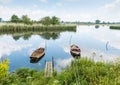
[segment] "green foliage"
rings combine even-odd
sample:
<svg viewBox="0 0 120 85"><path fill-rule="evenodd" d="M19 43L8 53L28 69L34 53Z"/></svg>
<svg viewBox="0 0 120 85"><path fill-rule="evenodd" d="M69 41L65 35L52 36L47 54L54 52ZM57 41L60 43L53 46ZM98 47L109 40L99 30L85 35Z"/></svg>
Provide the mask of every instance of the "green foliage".
<svg viewBox="0 0 120 85"><path fill-rule="evenodd" d="M110 26L110 29L113 29L120 30L120 26Z"/></svg>
<svg viewBox="0 0 120 85"><path fill-rule="evenodd" d="M0 81L6 77L8 76L8 72L9 66L8 67L9 61L7 59L3 59L5 60L0 61Z"/></svg>
<svg viewBox="0 0 120 85"><path fill-rule="evenodd" d="M16 15L12 15L11 18L10 22L17 23L32 24L34 22L30 20L30 18L26 15L24 15L20 18Z"/></svg>
<svg viewBox="0 0 120 85"><path fill-rule="evenodd" d="M53 16L51 20L51 24L54 25L60 24L59 18L55 16Z"/></svg>
<svg viewBox="0 0 120 85"><path fill-rule="evenodd" d="M11 22L16 23L20 22L20 20L18 16L16 15L12 15L11 18Z"/></svg>
<svg viewBox="0 0 120 85"><path fill-rule="evenodd" d="M60 77L59 78L61 79L57 79L62 83L60 84L65 83L65 85L74 85L72 84L79 85L118 85L120 84L119 80L120 72L119 64L113 65L115 64L109 64L101 62L95 62L92 60L90 60L86 58L82 58L78 60L76 60L72 62L70 67L61 73Z"/></svg>
<svg viewBox="0 0 120 85"><path fill-rule="evenodd" d="M14 73L10 73L6 78L2 80L0 85L32 85L120 85L120 59L118 59L113 63L112 63L94 62L93 60L85 58L80 58L82 59L76 59L71 62L71 65L62 70L62 72L58 74L55 71L53 77L45 77L44 75L44 71L37 71L33 69L31 69L25 68L16 70Z"/></svg>
<svg viewBox="0 0 120 85"><path fill-rule="evenodd" d="M21 23L22 22L26 24L32 24L31 20L30 19L27 15L23 15L21 19Z"/></svg>
<svg viewBox="0 0 120 85"><path fill-rule="evenodd" d="M95 23L98 24L102 21L99 20L96 20Z"/></svg>
<svg viewBox="0 0 120 85"><path fill-rule="evenodd" d="M41 20L41 22L43 25L47 25L47 26L51 24L51 18L49 16L45 16L47 17L43 17Z"/></svg>
<svg viewBox="0 0 120 85"><path fill-rule="evenodd" d="M49 25L56 25L60 24L59 18L55 16L54 15L51 19L49 16L45 16L47 17L43 17L41 20L41 23L44 25L48 26Z"/></svg>

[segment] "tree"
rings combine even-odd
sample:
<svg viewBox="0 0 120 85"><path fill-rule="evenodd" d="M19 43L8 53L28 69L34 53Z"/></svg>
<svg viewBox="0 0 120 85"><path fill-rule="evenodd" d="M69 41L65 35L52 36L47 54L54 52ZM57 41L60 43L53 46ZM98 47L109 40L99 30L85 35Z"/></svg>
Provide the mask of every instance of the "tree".
<svg viewBox="0 0 120 85"><path fill-rule="evenodd" d="M20 21L19 17L16 15L12 15L11 18L11 22L12 22L16 23Z"/></svg>
<svg viewBox="0 0 120 85"><path fill-rule="evenodd" d="M6 59L2 59L4 60L0 61L0 83L1 81L1 80L8 76L9 65L9 61Z"/></svg>
<svg viewBox="0 0 120 85"><path fill-rule="evenodd" d="M26 24L32 24L31 20L30 19L27 15L23 15L21 19L22 22Z"/></svg>
<svg viewBox="0 0 120 85"><path fill-rule="evenodd" d="M95 23L98 24L102 21L99 20L96 20Z"/></svg>
<svg viewBox="0 0 120 85"><path fill-rule="evenodd" d="M60 24L59 18L55 16L54 17L53 15L51 24L53 25Z"/></svg>
<svg viewBox="0 0 120 85"><path fill-rule="evenodd" d="M2 22L2 18L0 18L0 22Z"/></svg>
<svg viewBox="0 0 120 85"><path fill-rule="evenodd" d="M47 17L43 17L41 20L41 22L43 25L47 25L47 26L51 24L51 18L49 16L45 16Z"/></svg>

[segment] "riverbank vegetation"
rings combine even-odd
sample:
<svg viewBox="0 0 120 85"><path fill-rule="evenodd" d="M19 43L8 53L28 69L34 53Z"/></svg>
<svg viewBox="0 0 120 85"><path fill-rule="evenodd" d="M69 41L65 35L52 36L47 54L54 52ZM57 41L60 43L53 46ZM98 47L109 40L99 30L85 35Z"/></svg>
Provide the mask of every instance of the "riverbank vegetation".
<svg viewBox="0 0 120 85"><path fill-rule="evenodd" d="M60 30L72 30L76 29L76 26L74 25L57 25L53 26L53 25L48 26L44 25L38 25L40 24L36 25L24 25L20 24L22 25L16 24L17 25L13 24L15 25L11 24L13 25L9 24L8 25L4 25L0 26L0 32L21 32L34 31L49 31L53 30L51 31Z"/></svg>
<svg viewBox="0 0 120 85"><path fill-rule="evenodd" d="M20 19L17 15L13 15L12 14L11 19L9 22L0 24L0 31L1 33L4 32L2 33L7 32L5 33L12 32L20 32L35 31L49 31L53 30L51 31L62 30L72 30L76 29L76 25L69 25L61 24L59 18L55 16L51 17L47 16L42 18L42 19L38 21L34 21L30 20L30 19L27 15L23 15Z"/></svg>
<svg viewBox="0 0 120 85"><path fill-rule="evenodd" d="M32 20L26 15L22 15L22 16L20 19L17 15L13 14L15 15L12 15L10 21L8 22L17 23L21 23L29 25L36 24L50 25L59 25L60 23L60 19L58 17L54 16L50 17L48 16L44 17L37 21Z"/></svg>
<svg viewBox="0 0 120 85"><path fill-rule="evenodd" d="M116 29L120 30L120 26L110 26L110 29Z"/></svg>
<svg viewBox="0 0 120 85"><path fill-rule="evenodd" d="M93 60L85 58L81 58L81 59L72 61L70 66L68 66L64 69L63 69L61 73L57 74L58 73L54 72L53 77L44 77L44 71L37 71L33 69L24 68L16 70L15 72L7 74L9 75L7 76L1 75L0 74L1 78L4 76L4 79L1 80L0 78L1 85L33 85L119 85L120 83L120 63L118 58L117 61L107 63L103 62L94 62ZM3 69L4 69L4 67L0 68ZM7 72L7 69L6 71L3 72Z"/></svg>

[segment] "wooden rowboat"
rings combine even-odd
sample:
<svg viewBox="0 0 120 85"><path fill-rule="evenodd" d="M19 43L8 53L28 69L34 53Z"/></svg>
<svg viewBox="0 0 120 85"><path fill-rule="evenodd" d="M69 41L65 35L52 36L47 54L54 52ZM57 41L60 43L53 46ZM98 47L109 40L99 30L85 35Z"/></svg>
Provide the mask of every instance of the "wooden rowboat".
<svg viewBox="0 0 120 85"><path fill-rule="evenodd" d="M31 60L29 61L34 62L34 61L37 62L45 55L45 49L43 48L39 48L37 49L31 54L30 58Z"/></svg>
<svg viewBox="0 0 120 85"><path fill-rule="evenodd" d="M79 47L76 45L74 44L70 46L70 51L71 55L75 58L80 58L81 56L81 51Z"/></svg>

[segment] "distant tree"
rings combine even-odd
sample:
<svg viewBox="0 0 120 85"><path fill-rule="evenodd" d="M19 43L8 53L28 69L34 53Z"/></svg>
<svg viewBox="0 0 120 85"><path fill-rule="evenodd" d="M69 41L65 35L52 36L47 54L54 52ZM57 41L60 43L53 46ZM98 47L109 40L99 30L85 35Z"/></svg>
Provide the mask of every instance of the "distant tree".
<svg viewBox="0 0 120 85"><path fill-rule="evenodd" d="M27 15L23 15L21 19L22 22L26 24L32 24L31 20L30 19Z"/></svg>
<svg viewBox="0 0 120 85"><path fill-rule="evenodd" d="M2 18L0 18L0 22L2 22Z"/></svg>
<svg viewBox="0 0 120 85"><path fill-rule="evenodd" d="M12 15L11 18L11 22L18 23L20 20L18 16L16 15Z"/></svg>
<svg viewBox="0 0 120 85"><path fill-rule="evenodd" d="M51 20L52 20L51 23L53 25L60 24L59 18L55 16L53 16Z"/></svg>
<svg viewBox="0 0 120 85"><path fill-rule="evenodd" d="M51 18L49 16L45 16L47 17L43 17L41 20L41 22L43 25L47 25L47 26L51 24Z"/></svg>
<svg viewBox="0 0 120 85"><path fill-rule="evenodd" d="M95 23L98 24L102 21L99 20L96 20Z"/></svg>
<svg viewBox="0 0 120 85"><path fill-rule="evenodd" d="M102 24L106 24L105 20L104 22L103 20Z"/></svg>

